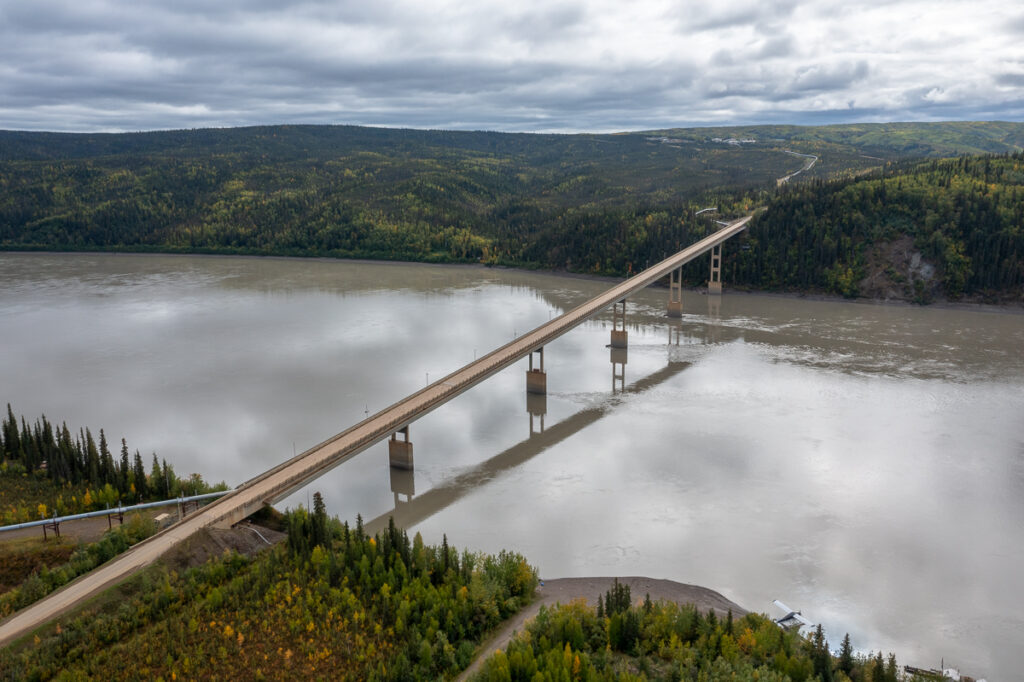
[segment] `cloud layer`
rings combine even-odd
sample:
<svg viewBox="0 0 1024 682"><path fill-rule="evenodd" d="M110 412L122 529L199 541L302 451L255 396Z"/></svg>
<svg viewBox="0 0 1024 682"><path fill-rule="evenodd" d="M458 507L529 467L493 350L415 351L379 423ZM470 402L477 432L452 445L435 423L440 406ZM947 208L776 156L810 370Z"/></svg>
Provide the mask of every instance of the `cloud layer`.
<svg viewBox="0 0 1024 682"><path fill-rule="evenodd" d="M372 3L331 0L288 2L264 0L131 0L0 0L0 128L76 131L133 130L284 123L344 123L416 127L542 131L599 131L760 122L816 123L862 121L1024 118L1024 12L1001 0L806 2L791 0L722 0L697 4L654 0L632 3L609 0L433 1L377 0Z"/></svg>

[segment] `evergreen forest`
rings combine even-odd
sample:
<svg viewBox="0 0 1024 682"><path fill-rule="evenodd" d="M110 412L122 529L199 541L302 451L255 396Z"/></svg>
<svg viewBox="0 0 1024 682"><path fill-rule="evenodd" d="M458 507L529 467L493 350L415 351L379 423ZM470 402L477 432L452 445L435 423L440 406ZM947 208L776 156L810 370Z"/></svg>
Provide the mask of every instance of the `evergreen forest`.
<svg viewBox="0 0 1024 682"><path fill-rule="evenodd" d="M97 441L89 428L80 428L74 433L64 422L58 427L43 416L31 424L22 416L19 421L9 403L0 423L0 526L68 514L105 509L142 502L172 499L180 494L193 495L228 489L224 482L211 486L197 473L183 479L178 477L172 465L153 453L148 468L139 450L130 455L126 440L122 437L118 456L113 455L102 428Z"/></svg>
<svg viewBox="0 0 1024 682"><path fill-rule="evenodd" d="M725 283L753 289L930 301L944 298L989 301L1022 300L1019 192L1024 125L1006 122L686 129L611 135L549 135L377 129L346 126L290 126L105 135L0 132L0 249L111 250L339 257L497 264L619 276L638 271L717 228L714 221L762 209L746 234L724 249ZM687 266L683 280L696 287L708 278L704 261Z"/></svg>
<svg viewBox="0 0 1024 682"><path fill-rule="evenodd" d="M705 681L732 680L848 682L894 682L904 679L894 656L856 654L847 634L837 653L833 653L820 625L805 635L795 630L784 630L762 614L747 614L735 619L731 610L722 619L713 609L704 614L691 605L631 598L629 587L616 581L606 595L599 595L596 610L580 600L550 609L542 607L537 617L510 644L506 651L499 651L486 660L474 679L480 682L551 680L582 680L586 681L697 680Z"/></svg>
<svg viewBox="0 0 1024 682"><path fill-rule="evenodd" d="M288 540L252 558L228 553L180 573L161 565L119 587L115 594L0 652L0 667L10 679L287 679L410 680L450 678L469 664L478 643L503 620L530 601L538 581L536 572L520 555L505 551L495 556L458 552L445 541L432 546L393 527L369 538L358 521L354 529L327 517L318 494L310 511L300 508L287 515Z"/></svg>

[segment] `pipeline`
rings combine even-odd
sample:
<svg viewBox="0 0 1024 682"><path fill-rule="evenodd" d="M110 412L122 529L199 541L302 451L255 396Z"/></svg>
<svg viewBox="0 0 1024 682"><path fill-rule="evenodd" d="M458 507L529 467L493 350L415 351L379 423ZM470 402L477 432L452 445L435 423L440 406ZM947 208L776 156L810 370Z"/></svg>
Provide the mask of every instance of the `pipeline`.
<svg viewBox="0 0 1024 682"><path fill-rule="evenodd" d="M0 526L0 532L41 526L47 524L60 523L65 521L104 516L142 509L155 507L175 505L187 502L214 498L223 496L232 491L228 490L160 501L139 504L123 507L119 504L116 509L110 508L103 510L75 514L4 526Z"/></svg>

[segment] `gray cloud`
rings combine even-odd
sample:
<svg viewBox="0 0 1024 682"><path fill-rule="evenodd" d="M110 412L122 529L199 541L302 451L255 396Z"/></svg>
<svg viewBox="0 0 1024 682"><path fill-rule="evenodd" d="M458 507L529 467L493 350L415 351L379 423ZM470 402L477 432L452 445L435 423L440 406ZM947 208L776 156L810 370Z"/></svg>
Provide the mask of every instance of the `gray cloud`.
<svg viewBox="0 0 1024 682"><path fill-rule="evenodd" d="M680 30L687 32L692 31L712 31L756 24L764 22L782 22L790 16L799 3L795 0L743 0L738 2L728 2L708 3L700 5L685 3L685 7L681 8L677 16Z"/></svg>
<svg viewBox="0 0 1024 682"><path fill-rule="evenodd" d="M760 59L765 59L787 57L793 55L795 50L795 42L791 36L787 35L782 35L765 40L756 53L756 57Z"/></svg>
<svg viewBox="0 0 1024 682"><path fill-rule="evenodd" d="M995 80L998 84L1003 86L1024 88L1024 73L1004 73L996 75Z"/></svg>
<svg viewBox="0 0 1024 682"><path fill-rule="evenodd" d="M1018 66L1024 59L1018 36L1024 17L1006 14L997 0L929 4L916 0L852 5L779 1L730 0L668 9L656 0L626 4L605 0L586 2L459 3L382 0L378 2L246 0L203 1L41 0L0 3L0 129L119 130L300 122L528 130L601 130L775 121L923 119L986 112L1003 119L1020 116Z"/></svg>
<svg viewBox="0 0 1024 682"><path fill-rule="evenodd" d="M868 75L869 69L867 61L860 61L853 64L844 64L832 67L817 65L800 67L790 85L791 90L795 92L820 91L834 91L844 89L863 79Z"/></svg>

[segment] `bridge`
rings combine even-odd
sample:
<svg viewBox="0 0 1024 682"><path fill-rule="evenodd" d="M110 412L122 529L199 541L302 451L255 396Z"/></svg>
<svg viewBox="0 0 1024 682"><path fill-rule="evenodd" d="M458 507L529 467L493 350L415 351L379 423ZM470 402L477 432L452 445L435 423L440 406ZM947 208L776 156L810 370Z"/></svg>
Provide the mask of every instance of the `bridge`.
<svg viewBox="0 0 1024 682"><path fill-rule="evenodd" d="M227 528L253 514L265 505L280 501L338 465L388 437L391 466L412 469L413 461L409 424L528 355L530 367L526 374L527 393L546 394L546 375L543 368L543 347L612 305L615 312L610 346L614 349L626 348L625 299L668 274L670 281L667 315L681 317L681 267L704 253L711 252L709 294L721 294L720 264L722 243L744 230L752 215L733 222L596 297L483 356L344 431L244 483L231 492L50 595L0 622L0 646L50 621L79 603L154 563L164 553L206 527Z"/></svg>

